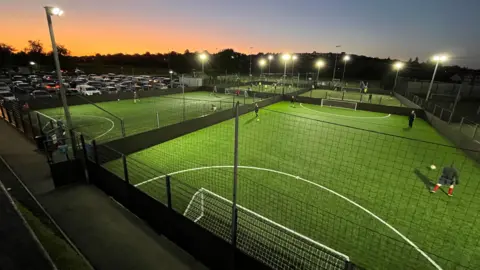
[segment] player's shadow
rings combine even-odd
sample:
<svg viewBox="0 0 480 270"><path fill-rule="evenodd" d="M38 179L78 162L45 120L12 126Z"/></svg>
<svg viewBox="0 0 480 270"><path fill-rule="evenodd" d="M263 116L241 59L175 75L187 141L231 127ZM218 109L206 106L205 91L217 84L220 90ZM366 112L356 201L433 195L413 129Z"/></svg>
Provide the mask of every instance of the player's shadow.
<svg viewBox="0 0 480 270"><path fill-rule="evenodd" d="M246 121L245 124L245 125L249 124L255 120L256 118L257 117L252 117L252 118Z"/></svg>
<svg viewBox="0 0 480 270"><path fill-rule="evenodd" d="M415 169L414 172L417 176L422 182L425 186L426 189L430 192L433 188L435 185L435 183L431 181L428 177L421 173L419 169ZM444 190L440 188L440 189L443 193L447 194Z"/></svg>
<svg viewBox="0 0 480 270"><path fill-rule="evenodd" d="M405 131L409 131L412 129L409 127L404 127L403 130Z"/></svg>

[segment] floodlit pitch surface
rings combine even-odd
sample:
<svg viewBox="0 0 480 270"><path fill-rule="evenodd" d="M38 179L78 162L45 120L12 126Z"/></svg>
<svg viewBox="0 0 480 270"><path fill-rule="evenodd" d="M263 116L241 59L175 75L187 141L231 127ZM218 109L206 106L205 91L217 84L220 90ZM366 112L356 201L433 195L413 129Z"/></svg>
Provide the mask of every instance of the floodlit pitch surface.
<svg viewBox="0 0 480 270"><path fill-rule="evenodd" d="M321 98L340 99L344 98L345 100L349 100L353 101L360 102L360 100L364 103L380 104L388 106L402 106L401 102L397 99L395 97L386 95L372 94L372 102L368 101L369 93L365 94L354 92L347 92L343 95L343 91L337 91L329 90L318 89L309 91L301 95L302 96L316 98Z"/></svg>
<svg viewBox="0 0 480 270"><path fill-rule="evenodd" d="M135 104L132 99L108 102L97 103L104 111L90 104L70 106L70 110L73 124L75 130L82 133L89 139L95 139L100 142L104 142L122 137L120 118L124 120L126 136L151 130L157 128L181 122L186 120L204 116L213 113L212 105L216 105L217 111L231 109L235 101L250 103L254 101L253 97L247 98L221 94L213 94L209 92L191 92L185 93L185 101L182 94L176 94L156 97L142 98L140 91L139 98ZM63 107L40 110L41 113L51 118L64 121L64 116ZM43 126L48 128L48 123L44 123ZM47 117L41 120L43 123Z"/></svg>
<svg viewBox="0 0 480 270"><path fill-rule="evenodd" d="M477 269L480 265L480 231L478 215L480 211L479 181L480 171L478 166L460 151L454 148L423 120L417 119L412 130L407 128L407 117L377 113L320 107L315 105L297 104L293 107L287 102L281 102L260 110L260 121L256 120L253 113L241 116L239 122L239 152L238 203L263 216L349 256L353 262L368 269ZM229 120L131 155L127 159L130 182L151 196L165 202L165 174L171 174L173 208L182 213L196 191L205 188L231 200L232 195L234 132L234 120ZM428 170L427 166L434 164L440 169L444 165L449 165L453 160L460 171L462 182L455 188L454 197L447 197L445 187L435 195L428 192L441 172ZM121 159L103 165L123 178Z"/></svg>

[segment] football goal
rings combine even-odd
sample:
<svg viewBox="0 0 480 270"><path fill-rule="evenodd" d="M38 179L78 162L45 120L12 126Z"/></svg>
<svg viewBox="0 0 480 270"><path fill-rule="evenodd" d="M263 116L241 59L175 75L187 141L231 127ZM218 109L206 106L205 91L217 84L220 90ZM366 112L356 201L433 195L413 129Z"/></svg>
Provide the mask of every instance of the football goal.
<svg viewBox="0 0 480 270"><path fill-rule="evenodd" d="M237 204L237 247L246 253L274 269L345 269L349 261L348 256L277 223L247 208ZM232 201L202 187L192 197L183 215L206 229L227 241L231 241L232 209Z"/></svg>
<svg viewBox="0 0 480 270"><path fill-rule="evenodd" d="M240 96L249 97L249 95L248 90L236 88L229 88L225 89L225 94L228 95L235 95Z"/></svg>
<svg viewBox="0 0 480 270"><path fill-rule="evenodd" d="M357 102L350 101L344 100L323 99L322 99L321 102L321 106L324 107L324 106L329 107L334 107L338 108L351 109L356 110L357 108Z"/></svg>

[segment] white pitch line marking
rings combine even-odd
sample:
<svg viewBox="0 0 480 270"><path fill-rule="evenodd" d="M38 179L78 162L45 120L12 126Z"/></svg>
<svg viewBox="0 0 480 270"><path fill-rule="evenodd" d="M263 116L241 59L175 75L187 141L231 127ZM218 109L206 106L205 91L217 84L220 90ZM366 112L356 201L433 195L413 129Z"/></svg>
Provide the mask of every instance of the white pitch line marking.
<svg viewBox="0 0 480 270"><path fill-rule="evenodd" d="M275 173L294 178L322 189L335 195L343 199L353 205L359 208L383 224L399 236L416 250L434 266L437 270L442 270L442 268L422 250L414 243L391 225L379 217L369 210L352 200L339 193L319 184L305 179L299 176L297 176L287 173L271 169L249 166L240 166L239 164L238 168L244 169L248 169L264 171ZM233 168L233 165L221 165L217 166L209 166L186 169L168 174L170 176L187 172L209 169L222 168ZM165 178L168 175L162 175L145 181L134 185L136 187L146 184L159 179Z"/></svg>
<svg viewBox="0 0 480 270"><path fill-rule="evenodd" d="M279 171L271 169L255 167L251 166L240 166L239 164L238 168L243 169L249 169L254 170L265 171L279 174L294 178L327 191L343 199L353 205L359 208L386 226L395 233L416 250L436 268L439 270L443 270L440 266L413 242L387 222L366 208L339 193L319 184L313 182L298 176L284 172ZM221 165L219 166L210 166L194 168L173 172L168 175L171 176L178 174L195 171L205 170L209 169L232 168L235 166L231 165ZM165 178L167 175L161 175L134 185L137 187L146 184L159 179Z"/></svg>
<svg viewBox="0 0 480 270"><path fill-rule="evenodd" d="M387 118L391 116L391 114L385 115L386 116L372 117L367 117L349 116L341 115L329 113L323 112L306 107L301 103L300 102L300 106L305 109L309 110L322 114L332 115L332 116L348 118L363 119L382 119Z"/></svg>
<svg viewBox="0 0 480 270"><path fill-rule="evenodd" d="M78 114L73 115L76 116L87 117L98 118L103 119L108 121L111 123L111 127L105 132L100 135L93 138L92 140L95 140L104 136L109 133L109 132L115 128L115 123L110 118L101 116L90 115ZM58 116L62 116L63 118L63 115L55 115ZM56 120L54 119L54 121L58 121Z"/></svg>

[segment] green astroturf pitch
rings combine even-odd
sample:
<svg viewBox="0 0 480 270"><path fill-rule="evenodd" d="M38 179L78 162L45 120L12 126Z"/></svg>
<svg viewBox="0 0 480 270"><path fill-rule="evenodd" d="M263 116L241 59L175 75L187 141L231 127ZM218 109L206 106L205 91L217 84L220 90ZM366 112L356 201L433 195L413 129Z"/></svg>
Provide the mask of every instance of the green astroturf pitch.
<svg viewBox="0 0 480 270"><path fill-rule="evenodd" d="M287 102L281 102L260 110L258 122L252 112L239 118L239 141L238 204L350 257L353 262L368 269L477 269L480 265L480 229L478 215L480 208L479 180L480 168L461 151L456 149L423 120L417 118L412 129L407 129L408 117L362 111L328 108L306 104L296 104L294 108ZM234 120L229 120L133 154L127 157L130 182L151 196L165 203L165 174L171 174L172 201L174 209L183 213L196 191L205 188L227 199L232 200ZM440 168L453 162L460 173L461 183L455 189L453 198L446 196L446 186L434 195L429 192L440 175ZM120 159L103 165L123 178L123 168ZM434 163L438 169L430 170L426 167ZM227 220L231 214L223 213Z"/></svg>
<svg viewBox="0 0 480 270"><path fill-rule="evenodd" d="M245 98L222 94L214 94L207 92L189 92L185 93L185 102L181 93L156 97L142 98L140 91L138 100L135 104L133 99L99 103L95 104L103 109L103 110L90 104L70 106L70 111L72 118L73 125L75 130L82 133L89 139L95 139L100 142L116 139L122 136L120 119L124 120L126 136L151 130L159 126L161 127L181 122L186 120L204 116L213 113L212 105L216 106L217 111L231 109L235 101L250 103L254 102L253 97ZM63 108L53 108L49 109L39 110L42 114L57 120L64 120ZM47 117L42 117L42 128L48 128L49 125Z"/></svg>
<svg viewBox="0 0 480 270"><path fill-rule="evenodd" d="M340 99L344 98L346 100L366 103L370 103L368 100L370 94L364 94L353 92L347 92L343 95L343 91L324 90L320 89L316 89L305 93L300 96L316 98ZM394 97L386 95L372 94L372 99L371 104L378 104L390 106L402 106L400 101Z"/></svg>

